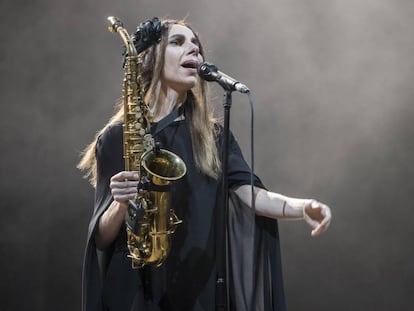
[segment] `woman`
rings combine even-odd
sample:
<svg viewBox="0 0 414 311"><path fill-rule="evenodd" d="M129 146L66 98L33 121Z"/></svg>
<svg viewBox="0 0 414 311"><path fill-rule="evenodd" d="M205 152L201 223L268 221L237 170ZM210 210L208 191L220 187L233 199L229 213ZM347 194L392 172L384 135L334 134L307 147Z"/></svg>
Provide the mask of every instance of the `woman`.
<svg viewBox="0 0 414 311"><path fill-rule="evenodd" d="M128 257L124 219L128 201L136 198L139 177L137 172L124 171L122 140L122 130L123 108L119 110L86 150L78 167L86 171L96 189L94 213L90 224L84 269L83 310L214 310L215 306L215 213L221 198L220 172L221 128L213 118L208 98L207 85L197 76L197 67L203 60L203 51L198 37L185 21L165 20L160 22L155 18L140 25L140 32L136 33L135 42L138 52L142 51L145 101L153 112L153 121L158 124L170 117L173 110L179 116L152 135L162 148L172 151L184 160L187 167L187 174L173 185L171 192L173 210L182 221L171 239L171 250L164 264L157 268L149 266L135 270L131 269L131 261ZM231 135L229 161L227 174L233 205L230 211L229 238L229 263L231 306L232 310L284 310L285 306L281 274L279 244L276 219L303 219L312 226L312 235L319 235L329 227L331 216L329 207L314 200L292 198L266 190L259 179L255 178L255 205L256 217L249 217L249 208L251 200L250 172L235 139Z"/></svg>

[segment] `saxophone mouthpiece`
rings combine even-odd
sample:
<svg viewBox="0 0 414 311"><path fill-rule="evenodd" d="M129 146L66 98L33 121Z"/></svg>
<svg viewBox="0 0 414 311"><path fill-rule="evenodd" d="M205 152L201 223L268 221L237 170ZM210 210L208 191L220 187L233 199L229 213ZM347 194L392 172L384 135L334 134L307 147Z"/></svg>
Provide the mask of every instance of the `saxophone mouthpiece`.
<svg viewBox="0 0 414 311"><path fill-rule="evenodd" d="M116 17L112 16L109 16L107 19L109 23L108 30L111 32L117 32L119 27L123 27L123 23Z"/></svg>

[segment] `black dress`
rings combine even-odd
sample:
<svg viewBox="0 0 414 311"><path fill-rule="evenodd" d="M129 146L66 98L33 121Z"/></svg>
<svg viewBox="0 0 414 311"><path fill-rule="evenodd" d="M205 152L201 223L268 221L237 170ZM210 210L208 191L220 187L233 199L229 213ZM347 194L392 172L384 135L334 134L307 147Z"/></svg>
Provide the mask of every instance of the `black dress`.
<svg viewBox="0 0 414 311"><path fill-rule="evenodd" d="M104 252L96 250L93 237L99 218L112 201L109 185L110 177L125 169L122 151L122 124L116 124L110 127L98 138L96 155L98 166L98 176L94 212L90 224L83 273L83 311L102 310L130 311L135 310L151 311L155 310L210 311L215 310L215 241L215 211L220 206L221 190L220 181L211 178L202 173L196 168L193 156L189 124L186 120L171 123L154 137L162 147L175 153L183 159L187 167L187 174L172 186L172 208L183 223L179 225L171 238L171 251L164 264L158 268L147 266L138 270L131 269L131 261L128 257L125 228L121 229L117 240ZM277 222L273 220L251 215L251 210L240 202L235 195L230 194L232 203L229 212L229 245L231 309L240 311L247 310L285 310ZM237 185L250 184L250 173L237 142L231 134L228 173L229 188ZM254 184L259 187L264 187L257 177Z"/></svg>

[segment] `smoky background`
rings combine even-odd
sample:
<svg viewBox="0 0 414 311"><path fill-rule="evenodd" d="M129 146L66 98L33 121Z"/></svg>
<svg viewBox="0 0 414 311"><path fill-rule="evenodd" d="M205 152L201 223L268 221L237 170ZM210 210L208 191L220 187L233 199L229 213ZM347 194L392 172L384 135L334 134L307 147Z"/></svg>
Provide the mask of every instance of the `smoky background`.
<svg viewBox="0 0 414 311"><path fill-rule="evenodd" d="M328 233L318 238L310 238L310 228L303 222L280 221L280 228L286 296L289 310L412 310L414 287L413 207L414 177L413 159L414 113L414 2L401 0L276 0L146 1L45 1L2 0L0 4L0 80L1 181L0 186L1 210L0 224L1 310L80 310L82 260L88 223L93 207L93 189L75 168L81 151L112 114L114 104L121 94L121 39L106 31L106 16L119 16L131 33L138 23L154 16L187 19L200 34L209 61L215 63L221 71L238 78L252 90L255 101L255 169L269 189L291 196L316 198L331 206L334 218ZM234 93L231 126L249 162L249 131L250 113L247 97ZM222 90L213 85L217 115L221 114Z"/></svg>

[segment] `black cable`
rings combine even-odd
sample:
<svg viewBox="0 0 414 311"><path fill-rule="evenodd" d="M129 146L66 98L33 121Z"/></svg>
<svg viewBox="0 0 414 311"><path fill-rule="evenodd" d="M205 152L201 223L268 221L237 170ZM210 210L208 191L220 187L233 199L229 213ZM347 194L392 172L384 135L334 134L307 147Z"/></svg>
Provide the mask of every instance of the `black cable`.
<svg viewBox="0 0 414 311"><path fill-rule="evenodd" d="M253 213L254 216L255 214L255 210L254 189L254 105L253 96L250 91L247 94L249 98L249 103L251 112L250 131L250 143L251 163L250 167L251 173L250 171L251 177L250 176L251 181L251 206Z"/></svg>
<svg viewBox="0 0 414 311"><path fill-rule="evenodd" d="M249 98L249 103L251 112L250 127L250 150L251 156L250 154L251 160L250 169L251 195L251 199L252 221L252 226L253 248L253 252L252 257L256 253L254 252L255 248L255 220L256 210L255 206L254 185L254 103L253 96L250 91L247 94ZM250 306L251 310L255 310L256 302L255 292L254 288L254 284L252 285L253 290L251 294L251 304ZM253 259L253 266L252 271L253 273L251 281L255 283L255 278L256 262L254 257Z"/></svg>

